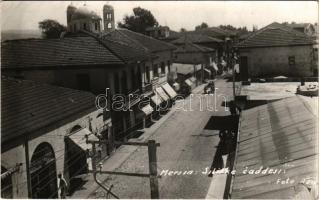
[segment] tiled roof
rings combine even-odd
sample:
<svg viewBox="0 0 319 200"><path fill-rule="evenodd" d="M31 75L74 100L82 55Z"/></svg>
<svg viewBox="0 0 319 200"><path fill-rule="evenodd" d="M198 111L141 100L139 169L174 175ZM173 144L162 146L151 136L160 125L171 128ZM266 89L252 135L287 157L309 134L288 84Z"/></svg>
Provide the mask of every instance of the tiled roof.
<svg viewBox="0 0 319 200"><path fill-rule="evenodd" d="M91 112L95 109L95 97L92 93L38 83L32 81L11 79L2 77L1 82L1 140L2 144L10 140L20 137L25 134L29 134L47 126L72 116L76 116L80 114Z"/></svg>
<svg viewBox="0 0 319 200"><path fill-rule="evenodd" d="M189 31L185 33L192 34L200 34L208 36L214 38L218 38L224 40L226 36L227 37L235 36L237 33L234 31L225 30L218 27L208 27L210 28L199 29L201 30Z"/></svg>
<svg viewBox="0 0 319 200"><path fill-rule="evenodd" d="M148 51L134 47L128 45L122 42L120 42L108 39L102 39L101 37L100 41L113 53L124 61L127 62L141 61L145 60L151 56L151 55Z"/></svg>
<svg viewBox="0 0 319 200"><path fill-rule="evenodd" d="M221 40L216 38L210 37L204 34L194 33L186 33L179 38L170 42L173 44L182 44L186 42L195 43L219 43L224 42Z"/></svg>
<svg viewBox="0 0 319 200"><path fill-rule="evenodd" d="M215 51L214 49L210 48L195 44L187 42L180 46L178 46L177 50L173 51L176 53L189 53L196 52L207 53Z"/></svg>
<svg viewBox="0 0 319 200"><path fill-rule="evenodd" d="M3 42L1 46L1 68L14 68L43 67L68 66L91 65L119 64L123 64L123 61L112 53L102 44L99 41L92 37L65 37L67 38L55 39L37 39L15 40Z"/></svg>
<svg viewBox="0 0 319 200"><path fill-rule="evenodd" d="M125 29L118 29L102 35L103 38L109 38L110 40L114 40L123 42L138 49L143 49L148 51L152 53L160 51L170 50L174 50L176 47L166 42L161 41L145 35L138 33Z"/></svg>
<svg viewBox="0 0 319 200"><path fill-rule="evenodd" d="M234 167L236 171L232 186L231 199L292 199L296 193L295 187L300 182L306 178L317 177L318 171L316 164L318 160L317 143L318 136L317 131L317 118L315 114L316 110L312 110L308 103L298 96L295 96L259 106L257 107L242 111L240 122L239 140L238 142L236 160ZM280 181L286 181L288 177L290 181L283 183ZM248 169L246 173L245 169Z"/></svg>
<svg viewBox="0 0 319 200"><path fill-rule="evenodd" d="M291 24L287 24L287 26L294 28L305 28L310 25L312 24L308 23L295 23L293 24L292 22Z"/></svg>
<svg viewBox="0 0 319 200"><path fill-rule="evenodd" d="M208 27L210 28L207 28L203 29L197 31L203 33L204 33L212 37L218 37L218 38L222 37L233 36L237 34L233 31L227 30L222 29L218 27Z"/></svg>
<svg viewBox="0 0 319 200"><path fill-rule="evenodd" d="M261 47L282 46L306 45L307 45L315 43L312 40L303 33L296 31L289 27L275 22L263 28L252 34L245 40L236 45L236 46L240 48L251 47Z"/></svg>

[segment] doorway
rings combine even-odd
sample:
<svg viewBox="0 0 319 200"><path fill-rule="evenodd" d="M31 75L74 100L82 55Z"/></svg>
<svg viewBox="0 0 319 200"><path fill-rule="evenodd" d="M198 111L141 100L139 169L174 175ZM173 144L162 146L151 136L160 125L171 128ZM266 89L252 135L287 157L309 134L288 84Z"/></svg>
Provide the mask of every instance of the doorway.
<svg viewBox="0 0 319 200"><path fill-rule="evenodd" d="M41 199L57 198L58 196L57 180L56 169L56 161L53 149L49 143L44 142L38 145L33 154L31 160L30 170L31 178L32 198Z"/></svg>
<svg viewBox="0 0 319 200"><path fill-rule="evenodd" d="M241 56L240 59L240 75L241 81L248 81L248 57L246 56Z"/></svg>

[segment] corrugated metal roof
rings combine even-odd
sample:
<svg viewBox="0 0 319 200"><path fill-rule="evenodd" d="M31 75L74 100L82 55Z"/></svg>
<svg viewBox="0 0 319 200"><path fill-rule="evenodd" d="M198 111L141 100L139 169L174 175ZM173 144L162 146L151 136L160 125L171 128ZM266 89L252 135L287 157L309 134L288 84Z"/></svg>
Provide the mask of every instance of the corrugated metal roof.
<svg viewBox="0 0 319 200"><path fill-rule="evenodd" d="M317 118L307 103L299 97L295 96L270 103L247 110L243 111L240 121L240 128L238 148L235 166L236 174L233 180L231 198L237 199L246 198L258 199L262 198L271 199L292 199L295 195L294 187L301 181L306 178L313 178L317 177L318 170L317 161ZM262 169L259 174L249 174L250 170L257 170ZM292 181L284 185L282 181L286 181L288 177ZM268 173L271 168L273 173Z"/></svg>

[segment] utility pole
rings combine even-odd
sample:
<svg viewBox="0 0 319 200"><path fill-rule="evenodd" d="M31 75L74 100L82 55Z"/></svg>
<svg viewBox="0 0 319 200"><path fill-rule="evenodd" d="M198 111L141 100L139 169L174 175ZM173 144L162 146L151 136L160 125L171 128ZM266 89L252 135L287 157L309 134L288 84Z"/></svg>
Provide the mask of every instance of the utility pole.
<svg viewBox="0 0 319 200"><path fill-rule="evenodd" d="M155 140L149 140L148 143L148 147L149 165L150 179L151 199L158 199L159 197L158 181L157 174L157 160L156 149L156 145Z"/></svg>
<svg viewBox="0 0 319 200"><path fill-rule="evenodd" d="M160 178L157 173L157 155L156 151L160 144L155 142L155 140L150 140L147 142L142 143L136 142L122 142L114 141L114 144L126 145L143 146L147 146L148 148L149 164L149 172L148 174L140 173L122 172L108 171L102 170L102 165L100 165L100 169L98 171L96 168L96 144L102 144L109 143L111 142L107 140L93 141L88 140L88 136L85 142L92 144L92 153L91 157L92 161L92 170L89 170L89 173L93 173L94 177L94 179L98 185L104 189L107 193L118 199L119 199L119 197L111 191L111 190L113 186L112 184L110 188L104 186L101 181L100 182L97 178L97 174L110 174L117 175L132 176L148 178L150 179L150 183L151 197L153 199L159 199L159 193L158 178Z"/></svg>
<svg viewBox="0 0 319 200"><path fill-rule="evenodd" d="M235 89L236 85L235 84L235 63L233 62L231 62L232 66L232 74L233 88L233 93L234 105L235 103L236 92ZM232 58L231 60L233 61L235 59Z"/></svg>
<svg viewBox="0 0 319 200"><path fill-rule="evenodd" d="M202 62L201 67L201 82L203 85L204 81L204 65Z"/></svg>

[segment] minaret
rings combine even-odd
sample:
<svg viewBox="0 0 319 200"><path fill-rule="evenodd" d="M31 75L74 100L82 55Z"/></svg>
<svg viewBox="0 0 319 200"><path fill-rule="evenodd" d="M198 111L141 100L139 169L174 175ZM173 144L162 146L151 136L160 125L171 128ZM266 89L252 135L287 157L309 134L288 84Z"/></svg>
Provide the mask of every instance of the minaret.
<svg viewBox="0 0 319 200"><path fill-rule="evenodd" d="M73 15L77 8L71 3L72 4L68 6L67 9L67 23L68 29L69 27L70 29L69 24L71 20L72 15Z"/></svg>
<svg viewBox="0 0 319 200"><path fill-rule="evenodd" d="M111 31L115 29L114 10L112 6L108 5L104 5L103 10L104 29L105 32L107 32Z"/></svg>

